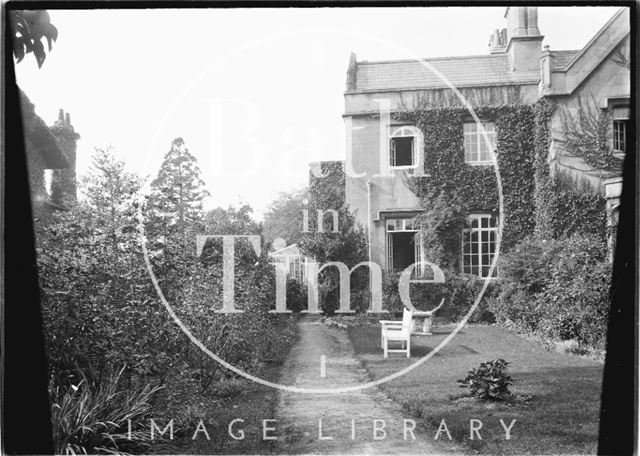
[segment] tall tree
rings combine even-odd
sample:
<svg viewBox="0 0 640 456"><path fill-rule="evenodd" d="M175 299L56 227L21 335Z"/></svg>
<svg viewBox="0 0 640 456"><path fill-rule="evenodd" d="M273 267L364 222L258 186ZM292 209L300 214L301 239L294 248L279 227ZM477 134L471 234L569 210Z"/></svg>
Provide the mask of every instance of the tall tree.
<svg viewBox="0 0 640 456"><path fill-rule="evenodd" d="M186 147L183 139L179 137L173 140L170 149L165 156L158 174L152 183L152 205L159 214L165 217L170 226L178 226L183 233L187 226L195 222L200 222L202 218L202 204L203 198L209 195L204 182L200 177L200 170L196 159Z"/></svg>
<svg viewBox="0 0 640 456"><path fill-rule="evenodd" d="M251 216L253 210L248 204L244 204L238 208L229 206L226 210L220 207L211 210L206 213L205 220L206 231L208 234L225 235L259 235L262 230L260 223L256 222Z"/></svg>
<svg viewBox="0 0 640 456"><path fill-rule="evenodd" d="M305 202L308 198L307 190L297 190L289 192L283 192L279 194L278 198L271 203L264 216L263 231L265 242L271 242L277 238L282 238L289 244L299 243L302 238L303 220L303 210L306 209Z"/></svg>
<svg viewBox="0 0 640 456"><path fill-rule="evenodd" d="M116 158L112 148L102 149L96 148L92 158L92 165L87 176L82 181L89 205L95 209L98 224L104 228L111 239L115 240L120 232L134 230L134 222L136 198L141 186L140 179L134 174L126 171L124 162Z"/></svg>

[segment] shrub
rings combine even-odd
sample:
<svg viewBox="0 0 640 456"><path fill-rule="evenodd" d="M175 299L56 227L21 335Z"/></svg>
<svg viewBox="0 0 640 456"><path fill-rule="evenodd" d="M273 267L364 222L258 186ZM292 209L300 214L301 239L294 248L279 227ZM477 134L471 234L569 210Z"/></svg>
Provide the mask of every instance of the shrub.
<svg viewBox="0 0 640 456"><path fill-rule="evenodd" d="M582 344L601 349L605 339L609 302L608 296L611 274L611 266L606 257L606 244L599 237L574 235L560 240L525 239L522 243L501 257L500 262L501 281L497 297L491 301L491 308L499 321L527 332L537 332L550 338L563 340L576 339Z"/></svg>
<svg viewBox="0 0 640 456"><path fill-rule="evenodd" d="M469 311L475 302L484 284L484 280L468 275L459 274L448 277L443 287L443 296L445 299L445 304L443 305L442 312L447 314L452 320L457 321L464 317ZM483 322L493 323L495 319L487 304L494 290L494 285L490 283L481 300L477 309L471 316L469 320L471 323Z"/></svg>
<svg viewBox="0 0 640 456"><path fill-rule="evenodd" d="M484 281L468 275L456 274L445 271L445 283L410 283L410 290L411 302L417 310L427 310L434 309L444 297L445 303L437 315L444 315L455 321L459 320L466 315L474 303L483 286ZM403 306L398 291L399 273L386 273L383 277L383 300L385 309L394 312L402 312ZM490 284L479 306L470 318L470 322L494 322L495 319L489 308L487 303L493 292L494 286Z"/></svg>
<svg viewBox="0 0 640 456"><path fill-rule="evenodd" d="M52 381L49 388L52 404L52 422L56 454L85 454L108 453L115 454L140 453L149 449L152 443L145 421L150 416L151 404L160 387L147 384L138 388L123 389L120 384L123 369L114 375L109 375L97 388L91 388L85 378L77 385L65 389L55 386ZM129 419L131 423L131 435L129 436Z"/></svg>
<svg viewBox="0 0 640 456"><path fill-rule="evenodd" d="M479 367L468 371L468 375L463 379L457 380L461 387L470 389L472 395L483 400L504 400L511 396L511 392L508 387L513 383L513 379L507 374L507 370L509 363L502 359L498 359L481 363Z"/></svg>

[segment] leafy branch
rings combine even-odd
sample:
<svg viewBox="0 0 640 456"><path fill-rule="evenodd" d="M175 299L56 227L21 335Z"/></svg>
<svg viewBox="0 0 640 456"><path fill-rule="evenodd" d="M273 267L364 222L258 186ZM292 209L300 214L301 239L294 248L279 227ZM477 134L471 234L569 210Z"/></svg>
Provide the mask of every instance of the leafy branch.
<svg viewBox="0 0 640 456"><path fill-rule="evenodd" d="M58 35L58 30L50 21L50 17L48 12L44 10L23 10L21 11L8 11L9 25L13 34L13 54L18 63L22 61L26 54L33 53L39 68L41 67L46 58L46 54L42 39L46 39L50 53L52 49L52 42L56 42Z"/></svg>

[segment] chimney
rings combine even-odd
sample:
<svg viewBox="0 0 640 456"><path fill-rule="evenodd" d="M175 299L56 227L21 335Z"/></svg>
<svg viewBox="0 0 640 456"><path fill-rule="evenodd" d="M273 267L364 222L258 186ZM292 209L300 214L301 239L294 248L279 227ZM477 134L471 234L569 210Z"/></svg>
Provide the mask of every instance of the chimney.
<svg viewBox="0 0 640 456"><path fill-rule="evenodd" d="M527 7L517 6L517 7L507 7L505 14L507 20L506 39L506 52L508 53L511 70L515 72L524 72L539 71L540 67L541 45L543 38L538 28L538 16L537 7Z"/></svg>
<svg viewBox="0 0 640 456"><path fill-rule="evenodd" d="M489 49L491 54L504 53L506 50L506 29L503 28L502 30L495 29L493 33L490 38L489 45Z"/></svg>
<svg viewBox="0 0 640 456"><path fill-rule="evenodd" d="M552 82L551 69L553 66L553 55L550 49L549 45L545 45L542 53L540 59L540 73L541 71L539 90L539 95L542 96L548 95L552 93Z"/></svg>
<svg viewBox="0 0 640 456"><path fill-rule="evenodd" d="M357 75L356 77L357 69L357 59L355 53L351 52L348 67L347 74L346 91L355 91L356 89Z"/></svg>
<svg viewBox="0 0 640 456"><path fill-rule="evenodd" d="M69 112L65 114L64 109L60 109L58 119L50 129L53 134L56 138L60 147L68 161L69 167L65 169L57 169L53 170L51 184L51 200L56 204L63 206L67 206L74 203L77 199L76 164L76 157L77 141L80 137L75 131L71 124Z"/></svg>

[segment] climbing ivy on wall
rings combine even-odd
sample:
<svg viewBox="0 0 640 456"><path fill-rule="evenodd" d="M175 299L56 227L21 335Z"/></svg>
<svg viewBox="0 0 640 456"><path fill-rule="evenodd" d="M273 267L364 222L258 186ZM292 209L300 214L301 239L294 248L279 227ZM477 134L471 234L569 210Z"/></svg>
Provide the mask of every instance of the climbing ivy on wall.
<svg viewBox="0 0 640 456"><path fill-rule="evenodd" d="M550 142L550 125L557 106L552 102L543 99L532 105L517 104L477 107L475 112L482 122L494 122L496 134L496 153L503 194L503 226L502 251L507 250L528 236L535 234L539 238L555 239L574 234L593 234L606 237L605 198L592 192L578 190L559 175L552 177L547 160ZM496 172L492 166L474 166L464 163L464 122L474 121L465 107L439 107L441 108L408 110L393 114L396 120L416 124L424 134L424 176L418 177L407 176L406 183L422 200L428 220L424 220L426 242L433 246L435 237L449 250L446 256L436 248L427 250L428 255L436 254L440 263L454 267L460 256L460 229L444 230L444 226L458 226L461 218L474 211L500 213ZM443 220L432 213L443 200L456 210L449 211L450 220Z"/></svg>
<svg viewBox="0 0 640 456"><path fill-rule="evenodd" d="M395 119L415 123L424 133L425 172L427 176L408 178L406 183L424 202L424 207L428 207L434 196L443 197L452 203L461 207L463 212L481 211L499 214L499 203L496 173L493 166L473 166L465 163L463 127L466 121L472 121L466 108L449 107L398 113ZM534 126L535 116L532 106L515 104L491 107L479 107L474 110L483 122L494 122L496 133L496 152L504 199L503 213L504 227L502 248L508 248L533 232L535 224L534 213ZM460 241L451 243L458 251L451 252L452 257L459 258Z"/></svg>
<svg viewBox="0 0 640 456"><path fill-rule="evenodd" d="M604 196L588 191L581 191L567 181L566 177L559 175L552 176L547 161L550 143L551 121L556 110L556 105L552 102L542 99L537 102L533 107L535 115L535 158L534 162L535 174L535 235L542 239L556 239L574 234L593 234L604 240L606 236L606 204Z"/></svg>

